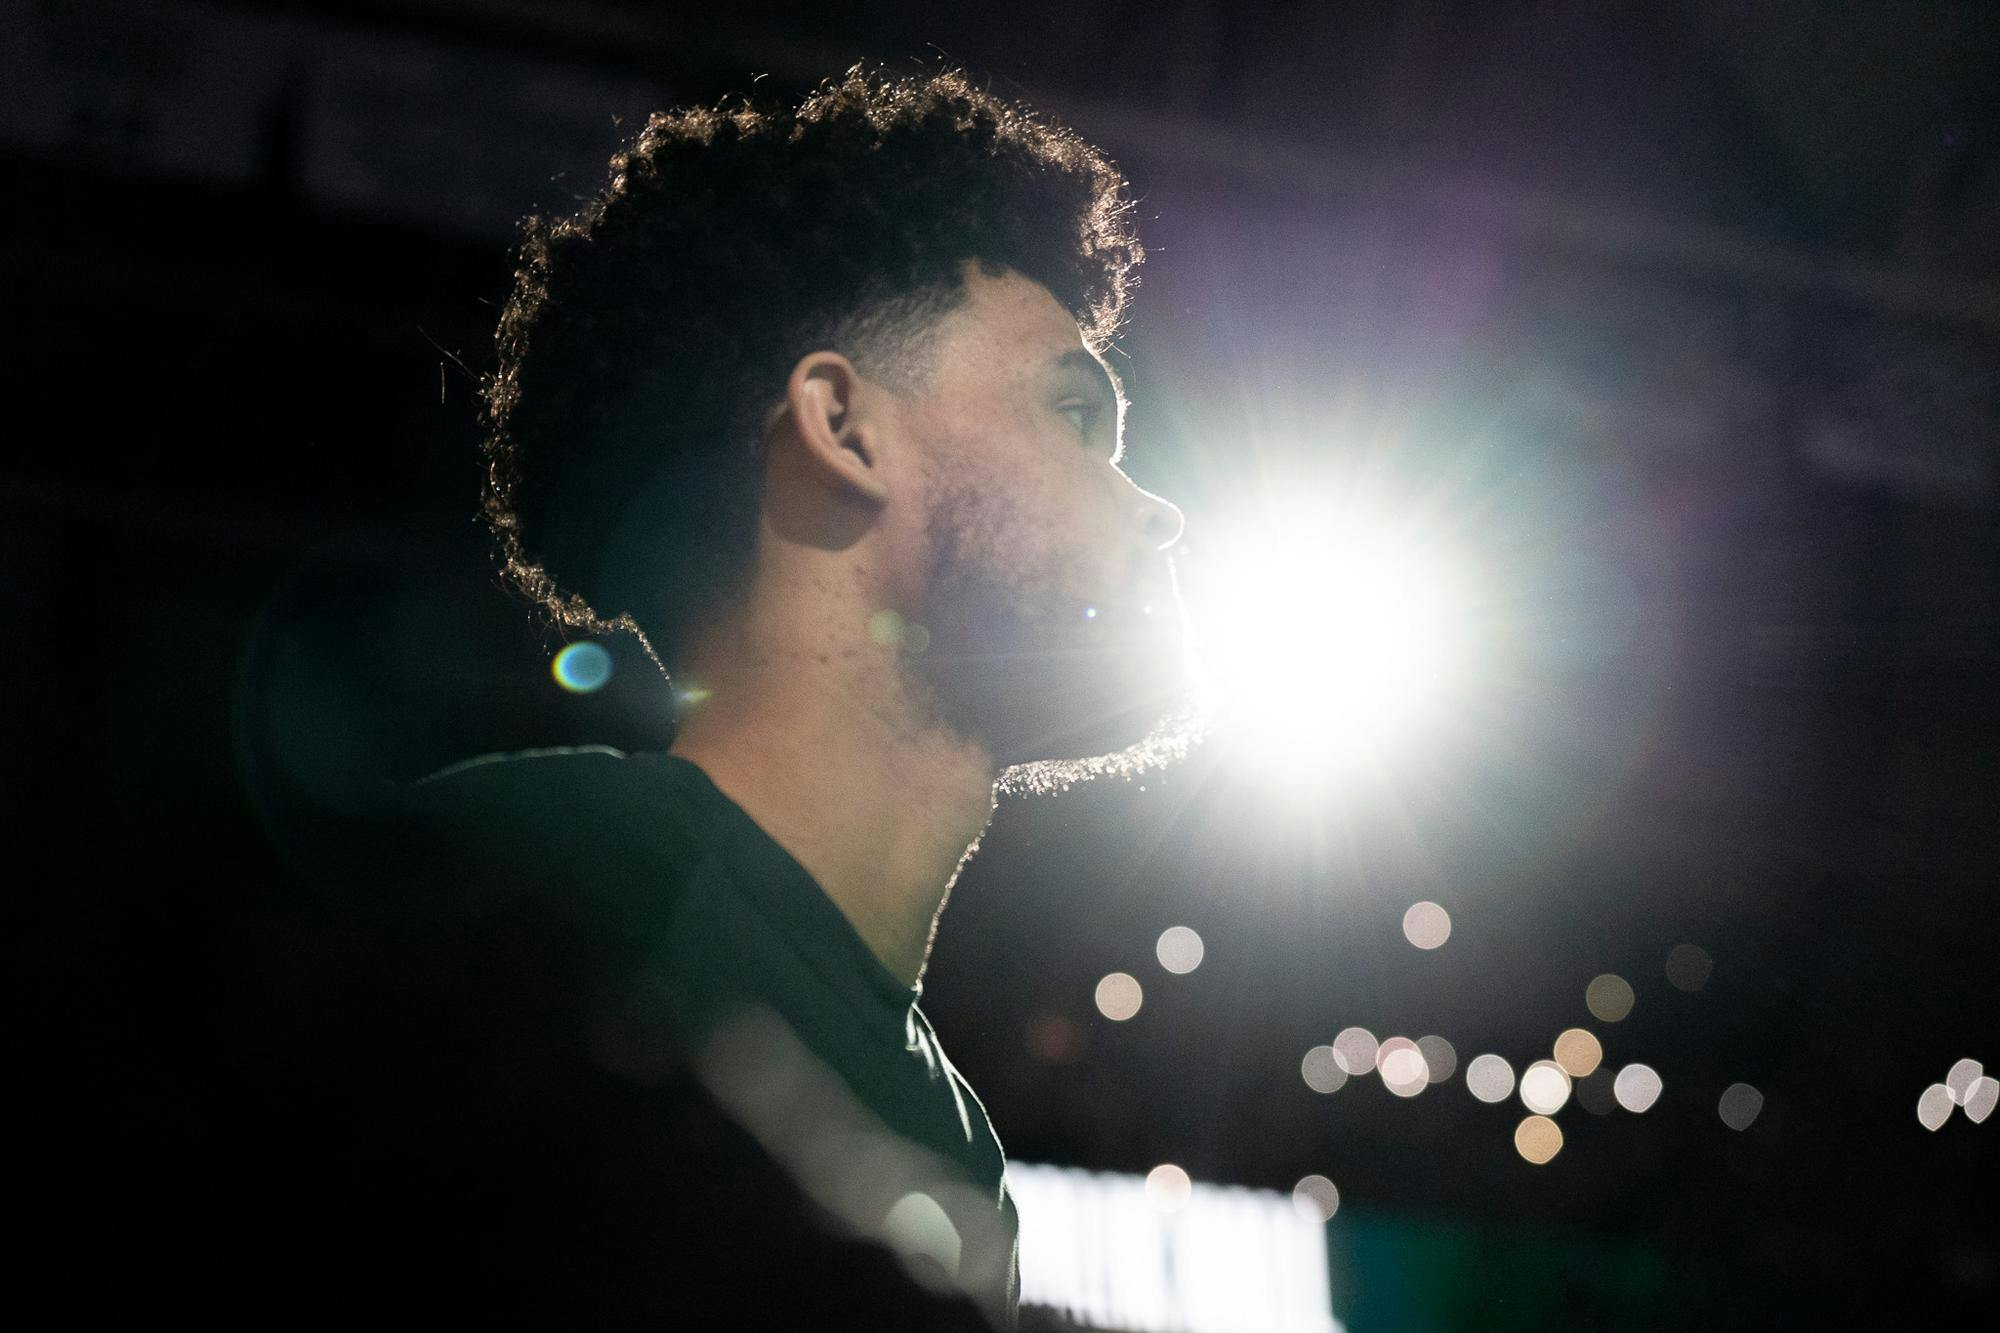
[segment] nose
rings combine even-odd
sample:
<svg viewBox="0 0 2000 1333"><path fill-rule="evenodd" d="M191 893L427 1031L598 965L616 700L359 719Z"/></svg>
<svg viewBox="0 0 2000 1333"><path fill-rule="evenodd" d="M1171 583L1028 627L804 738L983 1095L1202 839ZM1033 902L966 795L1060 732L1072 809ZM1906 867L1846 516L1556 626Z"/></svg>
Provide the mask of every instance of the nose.
<svg viewBox="0 0 2000 1333"><path fill-rule="evenodd" d="M1168 549L1178 541L1185 528L1185 515L1174 503L1134 485L1136 494L1137 518L1140 529L1150 543L1158 550Z"/></svg>

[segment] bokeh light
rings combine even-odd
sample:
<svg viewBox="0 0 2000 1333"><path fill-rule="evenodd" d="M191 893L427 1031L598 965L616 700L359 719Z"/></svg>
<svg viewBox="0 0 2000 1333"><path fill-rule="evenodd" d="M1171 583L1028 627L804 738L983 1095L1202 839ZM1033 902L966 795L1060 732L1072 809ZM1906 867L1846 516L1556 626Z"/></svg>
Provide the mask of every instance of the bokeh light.
<svg viewBox="0 0 2000 1333"><path fill-rule="evenodd" d="M1515 1084L1515 1077L1511 1065L1502 1057L1489 1053L1479 1055L1469 1062L1466 1069L1465 1080L1468 1089L1475 1098L1487 1103L1500 1103L1512 1094Z"/></svg>
<svg viewBox="0 0 2000 1333"><path fill-rule="evenodd" d="M1591 981L1586 989L1585 1002L1590 1013L1602 1022L1621 1022L1630 1012L1634 1003L1634 993L1629 983L1619 976L1607 973L1599 975Z"/></svg>
<svg viewBox="0 0 2000 1333"><path fill-rule="evenodd" d="M1967 1093L1973 1082L1983 1075L1983 1065L1979 1061L1968 1058L1963 1058L1954 1063L1944 1080L1955 1104L1963 1105Z"/></svg>
<svg viewBox="0 0 2000 1333"><path fill-rule="evenodd" d="M1718 1104L1719 1116L1728 1127L1739 1132L1747 1130L1760 1114L1764 1101L1763 1094L1747 1083L1738 1082L1731 1085L1723 1092Z"/></svg>
<svg viewBox="0 0 2000 1333"><path fill-rule="evenodd" d="M1917 1118L1926 1130L1935 1132L1948 1120L1955 1106L1948 1088L1944 1083L1935 1083L1926 1088L1919 1098L1917 1108Z"/></svg>
<svg viewBox="0 0 2000 1333"><path fill-rule="evenodd" d="M1171 1163L1158 1165L1146 1176L1145 1191L1149 1203L1162 1213L1175 1213L1185 1206L1191 1193L1191 1181L1186 1171Z"/></svg>
<svg viewBox="0 0 2000 1333"><path fill-rule="evenodd" d="M1331 1045L1319 1045L1310 1049L1301 1061L1301 1074L1306 1085L1315 1092L1329 1094L1338 1091L1350 1077L1340 1064Z"/></svg>
<svg viewBox="0 0 2000 1333"><path fill-rule="evenodd" d="M1205 946L1199 934L1186 926L1175 926L1167 929L1160 936L1156 945L1156 955L1161 966L1169 972L1179 975L1190 973L1199 967L1205 955Z"/></svg>
<svg viewBox="0 0 2000 1333"><path fill-rule="evenodd" d="M1972 1083L1964 1100L1964 1111L1968 1120L1976 1124L1984 1122L1993 1111L2000 1098L2000 1082L1990 1076L1981 1076Z"/></svg>
<svg viewBox="0 0 2000 1333"><path fill-rule="evenodd" d="M1335 1057L1342 1069L1350 1075L1360 1075L1372 1072L1375 1068L1378 1044L1374 1035L1365 1028L1349 1027L1339 1032L1332 1044Z"/></svg>
<svg viewBox="0 0 2000 1333"><path fill-rule="evenodd" d="M920 654L926 650L930 641L930 632L924 625L908 620L894 609L883 609L872 614L866 627L870 639L883 647L896 647L907 653Z"/></svg>
<svg viewBox="0 0 2000 1333"><path fill-rule="evenodd" d="M918 1191L905 1194L889 1209L881 1225L881 1233L892 1249L906 1258L923 1258L934 1262L946 1277L956 1279L960 1271L963 1246L962 1238L943 1207L929 1194Z"/></svg>
<svg viewBox="0 0 2000 1333"><path fill-rule="evenodd" d="M1082 1052L1082 1036L1076 1024L1062 1014L1040 1013L1030 1019L1025 1030L1025 1042L1028 1050L1033 1057L1045 1063L1062 1064L1072 1061Z"/></svg>
<svg viewBox="0 0 2000 1333"><path fill-rule="evenodd" d="M1517 1151L1525 1160L1536 1165L1546 1164L1559 1153L1563 1145L1563 1135L1557 1123L1543 1115L1536 1114L1524 1118L1515 1129L1514 1140Z"/></svg>
<svg viewBox="0 0 2000 1333"><path fill-rule="evenodd" d="M1408 942L1419 949L1432 950L1443 945L1449 937L1452 928L1449 914L1441 905L1430 901L1421 901L1414 904L1406 911L1403 921L1403 932Z"/></svg>
<svg viewBox="0 0 2000 1333"><path fill-rule="evenodd" d="M1541 1115L1552 1115L1567 1102L1571 1089L1571 1080L1561 1066L1550 1060L1535 1061L1520 1077L1520 1096L1523 1103L1529 1110Z"/></svg>
<svg viewBox="0 0 2000 1333"><path fill-rule="evenodd" d="M1313 1174L1300 1179L1294 1187L1292 1194L1293 1205L1300 1215L1321 1223L1329 1222L1337 1212L1339 1205L1339 1192L1331 1180L1322 1175Z"/></svg>
<svg viewBox="0 0 2000 1333"><path fill-rule="evenodd" d="M882 609L872 614L867 624L867 629L870 639L881 646L892 647L901 642L904 618L894 609Z"/></svg>
<svg viewBox="0 0 2000 1333"><path fill-rule="evenodd" d="M1594 1035L1585 1029L1571 1028L1559 1035L1554 1045L1553 1052L1555 1060L1569 1076L1580 1079L1591 1075L1599 1066L1603 1058L1602 1046Z"/></svg>
<svg viewBox="0 0 2000 1333"><path fill-rule="evenodd" d="M1576 1101L1591 1115L1602 1116L1610 1114L1618 1105L1614 1089L1615 1078L1608 1066L1600 1065L1594 1072L1576 1081L1573 1090Z"/></svg>
<svg viewBox="0 0 2000 1333"><path fill-rule="evenodd" d="M1651 1108L1663 1091L1663 1081L1657 1072L1649 1066L1641 1063L1633 1063L1620 1070L1614 1082L1614 1094L1620 1106L1630 1112L1642 1113Z"/></svg>
<svg viewBox="0 0 2000 1333"><path fill-rule="evenodd" d="M1713 969L1713 960L1705 950L1693 944L1684 943L1673 947L1666 960L1665 972L1670 984L1683 991L1698 992L1706 986Z"/></svg>
<svg viewBox="0 0 2000 1333"><path fill-rule="evenodd" d="M1106 1018L1120 1022L1128 1020L1139 1012L1143 998L1142 988L1135 978L1123 972L1113 972L1100 980L1095 991L1095 1002L1098 1009Z"/></svg>
<svg viewBox="0 0 2000 1333"><path fill-rule="evenodd" d="M1379 1045L1377 1057L1377 1067L1384 1084L1395 1095L1406 1098L1417 1096L1430 1082L1428 1067L1416 1042L1404 1037L1390 1037Z"/></svg>
<svg viewBox="0 0 2000 1333"><path fill-rule="evenodd" d="M1434 1084L1449 1080L1456 1069L1457 1059L1454 1047L1448 1040L1440 1036L1430 1035L1418 1039L1417 1046L1429 1071L1429 1081Z"/></svg>
<svg viewBox="0 0 2000 1333"><path fill-rule="evenodd" d="M608 683L613 673L613 660L609 652L600 644L588 640L567 645L554 655L550 672L558 685L570 693L592 693Z"/></svg>

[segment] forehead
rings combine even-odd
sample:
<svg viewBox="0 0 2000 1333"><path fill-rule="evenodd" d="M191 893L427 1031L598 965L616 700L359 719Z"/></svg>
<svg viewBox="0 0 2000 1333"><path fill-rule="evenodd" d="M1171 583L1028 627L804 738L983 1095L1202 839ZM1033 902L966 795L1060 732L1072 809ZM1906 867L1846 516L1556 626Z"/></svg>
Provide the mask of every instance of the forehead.
<svg viewBox="0 0 2000 1333"><path fill-rule="evenodd" d="M940 347L948 359L962 359L990 374L1042 371L1085 344L1080 328L1066 309L1039 283L1010 271L997 278L987 276L974 265L968 265L965 280L967 300L942 321Z"/></svg>

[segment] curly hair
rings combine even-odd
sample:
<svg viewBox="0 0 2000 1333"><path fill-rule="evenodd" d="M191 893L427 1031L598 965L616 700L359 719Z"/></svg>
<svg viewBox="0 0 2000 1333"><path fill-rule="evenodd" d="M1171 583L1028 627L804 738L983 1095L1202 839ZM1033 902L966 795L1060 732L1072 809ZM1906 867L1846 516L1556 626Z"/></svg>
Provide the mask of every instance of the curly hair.
<svg viewBox="0 0 2000 1333"><path fill-rule="evenodd" d="M830 347L901 392L922 381L925 334L965 299L963 264L1019 273L1045 286L1099 346L1116 330L1141 258L1125 180L1105 157L1074 134L976 87L958 70L895 79L856 66L791 109L725 108L657 112L611 162L610 181L571 217L526 219L513 287L496 330L497 368L482 380L485 478L481 507L506 581L566 632L632 631L662 671L677 662L686 630L739 593L754 561L762 465L762 422L799 357Z"/></svg>

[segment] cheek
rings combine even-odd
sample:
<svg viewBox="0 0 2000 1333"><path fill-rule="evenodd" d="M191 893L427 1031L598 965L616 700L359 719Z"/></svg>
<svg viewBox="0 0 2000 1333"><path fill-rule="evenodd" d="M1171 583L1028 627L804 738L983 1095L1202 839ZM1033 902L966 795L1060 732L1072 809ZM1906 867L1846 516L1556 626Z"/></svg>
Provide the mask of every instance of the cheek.
<svg viewBox="0 0 2000 1333"><path fill-rule="evenodd" d="M1115 524L1113 490L1104 463L1080 444L1050 440L1046 427L1014 405L990 402L962 403L954 413L932 412L923 422L930 445L926 452L929 546L935 572L979 576L1023 589L1036 588L1089 599L1108 577Z"/></svg>

